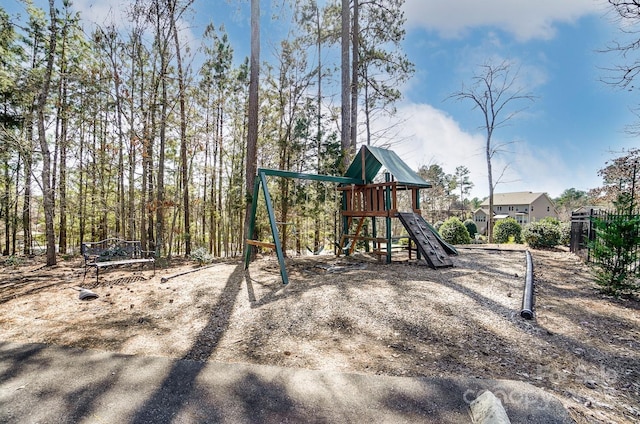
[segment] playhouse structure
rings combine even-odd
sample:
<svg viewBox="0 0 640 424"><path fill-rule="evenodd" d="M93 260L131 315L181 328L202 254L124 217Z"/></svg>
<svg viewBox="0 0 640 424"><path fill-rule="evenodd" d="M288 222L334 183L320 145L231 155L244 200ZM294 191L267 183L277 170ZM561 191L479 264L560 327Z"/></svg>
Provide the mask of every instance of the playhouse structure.
<svg viewBox="0 0 640 424"><path fill-rule="evenodd" d="M392 219L398 218L406 230L410 241L407 247L410 251L415 248L419 260L422 256L431 268L449 267L453 264L448 254L457 254L456 249L442 240L436 230L422 218L420 210L420 190L431 188L430 184L423 179L404 162L391 150L367 146L363 146L355 157L344 176L340 177L265 169L258 169L253 195L251 219L246 244L274 249L278 258L283 283L287 285L288 279L280 237L267 182L269 176L332 182L337 184L337 189L341 194L341 232L338 243L338 254L352 254L357 242L362 241L373 243L373 252L384 257L389 264L392 259ZM269 219L273 242L254 241L255 220L260 187L262 189ZM399 198L404 193L405 201L408 194L410 204L404 212L399 210ZM371 235L362 234L366 220L371 222ZM249 265L251 255L249 249L245 249L245 270ZM376 236L378 227L383 224L386 233L384 237ZM384 182L374 182L384 168Z"/></svg>

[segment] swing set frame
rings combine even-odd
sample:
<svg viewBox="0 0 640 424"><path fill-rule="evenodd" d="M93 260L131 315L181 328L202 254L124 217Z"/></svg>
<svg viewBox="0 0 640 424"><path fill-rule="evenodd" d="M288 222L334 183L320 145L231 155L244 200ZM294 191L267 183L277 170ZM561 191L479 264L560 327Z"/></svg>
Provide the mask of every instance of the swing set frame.
<svg viewBox="0 0 640 424"><path fill-rule="evenodd" d="M273 206L267 183L267 177L271 176L287 178L329 182L338 184L337 190L342 194L341 211L342 227L338 254L352 254L357 241L373 242L374 253L386 257L387 263L391 263L392 247L392 237L391 224L392 218L402 218L398 210L398 191L410 191L411 215L420 215L420 189L433 187L417 174L392 151L370 146L362 146L347 170L345 176L334 176L311 174L261 168L256 173L248 234L245 244L245 271L248 267L252 256L252 246L274 249L278 258L283 284L288 284L288 277L285 265L283 250ZM262 187L274 243L255 240L255 225L259 194ZM425 256L435 253L421 246L437 243L426 240L416 240L417 258L421 258L421 248ZM384 219L386 226L386 237L374 237L377 233L376 222L380 218ZM373 237L361 234L365 219L371 219ZM387 170L382 183L373 183L382 166ZM412 242L410 237L408 248L411 257ZM357 220L355 232L350 232L351 227ZM451 246L447 246L451 252L456 250ZM435 231L434 236L443 243ZM384 242L386 249L380 248Z"/></svg>
<svg viewBox="0 0 640 424"><path fill-rule="evenodd" d="M267 182L267 177L271 176L278 177L316 181L329 182L344 185L363 185L363 180L355 178L302 173L287 171L262 168L259 168L256 175L252 200L251 215L248 232L248 237L245 241L245 270L247 269L251 260L252 251L248 246L253 246L274 249L278 259L283 284L288 284L288 276L285 263L283 250L272 201ZM265 202L270 226L273 239L273 243L265 242L254 240L256 215L258 205L259 193L261 186L263 193Z"/></svg>

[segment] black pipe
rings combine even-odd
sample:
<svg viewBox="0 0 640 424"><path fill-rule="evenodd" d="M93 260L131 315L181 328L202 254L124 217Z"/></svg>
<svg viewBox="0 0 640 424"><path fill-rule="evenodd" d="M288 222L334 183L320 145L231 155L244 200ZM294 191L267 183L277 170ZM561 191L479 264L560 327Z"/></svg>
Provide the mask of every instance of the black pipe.
<svg viewBox="0 0 640 424"><path fill-rule="evenodd" d="M533 266L531 254L528 249L526 252L526 268L525 284L522 303L521 317L529 320L533 318L533 300L534 295L533 290Z"/></svg>

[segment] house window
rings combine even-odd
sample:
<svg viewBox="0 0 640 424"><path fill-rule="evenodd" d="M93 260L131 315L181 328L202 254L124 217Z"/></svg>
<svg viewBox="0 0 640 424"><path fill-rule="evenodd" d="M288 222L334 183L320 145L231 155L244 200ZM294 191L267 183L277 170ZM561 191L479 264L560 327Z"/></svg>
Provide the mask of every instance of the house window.
<svg viewBox="0 0 640 424"><path fill-rule="evenodd" d="M550 206L547 206L547 212L550 212Z"/></svg>
<svg viewBox="0 0 640 424"><path fill-rule="evenodd" d="M514 209L514 207L513 206L509 206L509 211L513 211Z"/></svg>
<svg viewBox="0 0 640 424"><path fill-rule="evenodd" d="M502 211L502 206L498 206L497 209L498 211Z"/></svg>
<svg viewBox="0 0 640 424"><path fill-rule="evenodd" d="M534 208L535 207L531 206L531 212L533 212Z"/></svg>

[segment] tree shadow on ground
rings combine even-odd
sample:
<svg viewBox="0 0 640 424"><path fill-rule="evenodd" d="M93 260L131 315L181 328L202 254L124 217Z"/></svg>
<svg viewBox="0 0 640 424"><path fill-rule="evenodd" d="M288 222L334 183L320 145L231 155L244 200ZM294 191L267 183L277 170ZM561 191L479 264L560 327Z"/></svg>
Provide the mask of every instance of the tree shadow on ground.
<svg viewBox="0 0 640 424"><path fill-rule="evenodd" d="M199 333L190 349L182 359L195 361L186 370L177 361L160 386L138 411L131 422L135 423L162 422L169 422L171 417L183 408L183 403L189 399L188 395L194 388L196 379L206 365L206 361L215 351L220 341L229 325L231 316L240 290L243 274L243 264L238 264L228 279L213 309L216 313L216 319L210 319L203 329ZM163 410L164 420L156 415L157 410ZM167 397L170 393L173 403L167 403ZM211 420L215 422L215 416Z"/></svg>

